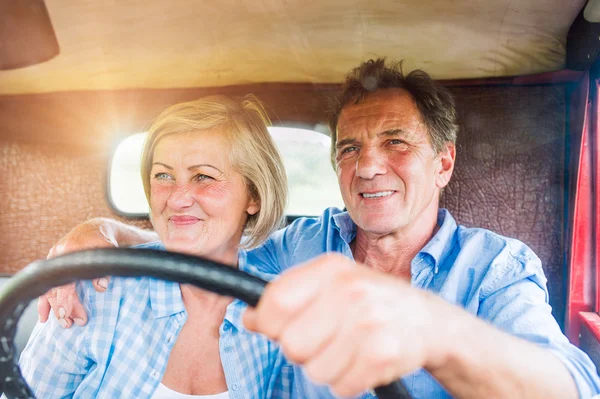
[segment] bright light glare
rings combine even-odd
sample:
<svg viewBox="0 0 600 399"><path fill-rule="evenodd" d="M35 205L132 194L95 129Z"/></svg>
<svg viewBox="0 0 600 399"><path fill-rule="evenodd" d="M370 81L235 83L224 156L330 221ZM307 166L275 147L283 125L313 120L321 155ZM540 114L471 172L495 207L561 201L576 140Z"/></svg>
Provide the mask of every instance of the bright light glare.
<svg viewBox="0 0 600 399"><path fill-rule="evenodd" d="M121 213L129 215L146 215L150 212L147 200L145 196L140 173L141 167L141 155L145 138L148 133L137 133L126 138L118 145L113 155L110 168L109 191L111 201L115 209Z"/></svg>
<svg viewBox="0 0 600 399"><path fill-rule="evenodd" d="M330 138L321 133L304 129L277 127L271 127L269 130L275 141L282 155L288 179L289 191L289 202L286 214L291 215L308 215L313 216L320 215L325 208L332 206L343 208L343 203L334 171L330 162Z"/></svg>
<svg viewBox="0 0 600 399"><path fill-rule="evenodd" d="M330 206L343 207L343 202L340 195L336 177L329 160L330 138L321 133L304 129L280 127L270 127L269 130L277 145L282 155L288 178L290 196L286 214L291 215L300 215L313 216L320 215L324 209ZM148 214L148 205L143 189L140 173L140 164L141 154L146 133L139 133L128 137L118 145L111 162L109 191L112 204L120 213L139 216Z"/></svg>

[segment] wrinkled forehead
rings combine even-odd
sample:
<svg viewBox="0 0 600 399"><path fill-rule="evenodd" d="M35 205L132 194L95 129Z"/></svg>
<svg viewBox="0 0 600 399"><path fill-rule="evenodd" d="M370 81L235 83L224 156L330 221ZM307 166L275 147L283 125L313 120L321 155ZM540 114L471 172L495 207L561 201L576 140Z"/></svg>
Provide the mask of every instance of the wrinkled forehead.
<svg viewBox="0 0 600 399"><path fill-rule="evenodd" d="M358 104L349 104L343 107L338 120L337 131L337 142L342 138L359 134L371 134L375 135L383 131L394 129L400 129L408 131L417 131L422 124L422 119L415 102L410 93L403 89L384 89L368 95L363 101Z"/></svg>
<svg viewBox="0 0 600 399"><path fill-rule="evenodd" d="M225 133L219 130L199 130L201 131L177 132L166 135L156 140L153 153L153 158L167 158L185 163L194 163L203 160L225 164L230 164L230 159L231 145Z"/></svg>
<svg viewBox="0 0 600 399"><path fill-rule="evenodd" d="M160 136L155 140L154 145L155 150L160 146L181 146L192 145L202 152L208 152L212 149L222 148L225 151L229 151L231 146L231 141L225 129L207 129L197 130L191 129L189 130L170 132Z"/></svg>

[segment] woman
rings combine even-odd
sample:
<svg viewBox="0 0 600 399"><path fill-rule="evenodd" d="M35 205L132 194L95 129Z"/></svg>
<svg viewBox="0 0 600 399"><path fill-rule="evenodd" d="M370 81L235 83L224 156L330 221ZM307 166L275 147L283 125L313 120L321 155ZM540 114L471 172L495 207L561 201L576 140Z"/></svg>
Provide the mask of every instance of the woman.
<svg viewBox="0 0 600 399"><path fill-rule="evenodd" d="M91 317L87 325L64 330L55 319L44 324L38 323L19 361L24 375L38 398L68 397L187 398L241 398L278 396L277 391L288 384L280 378L281 359L270 364L264 353L279 349L265 339L240 329L243 303L186 285L145 278L112 278L109 293L97 294L90 282L77 283L77 291ZM245 268L245 250L259 245L281 224L287 195L287 182L281 158L266 128L267 116L257 100L248 97L240 101L217 96L171 106L152 123L142 156L142 179L150 210L150 218L160 241L143 246L203 256L236 267Z"/></svg>

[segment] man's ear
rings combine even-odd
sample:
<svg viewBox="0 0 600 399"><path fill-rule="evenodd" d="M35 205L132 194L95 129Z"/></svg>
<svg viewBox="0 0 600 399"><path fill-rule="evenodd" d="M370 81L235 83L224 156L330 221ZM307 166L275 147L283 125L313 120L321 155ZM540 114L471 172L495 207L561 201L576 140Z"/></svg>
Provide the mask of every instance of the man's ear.
<svg viewBox="0 0 600 399"><path fill-rule="evenodd" d="M449 182L453 172L455 161L456 151L454 143L447 143L445 149L440 152L437 156L438 162L438 168L436 172L436 186L442 190Z"/></svg>

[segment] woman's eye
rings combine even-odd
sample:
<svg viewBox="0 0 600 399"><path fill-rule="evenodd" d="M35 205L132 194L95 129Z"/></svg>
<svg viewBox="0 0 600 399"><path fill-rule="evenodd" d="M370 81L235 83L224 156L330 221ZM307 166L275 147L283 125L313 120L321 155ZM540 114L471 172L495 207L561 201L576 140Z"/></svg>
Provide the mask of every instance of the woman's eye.
<svg viewBox="0 0 600 399"><path fill-rule="evenodd" d="M203 174L198 174L194 176L193 180L198 181L205 181L210 179L212 180L213 178L207 175Z"/></svg>
<svg viewBox="0 0 600 399"><path fill-rule="evenodd" d="M172 176L171 176L168 174L163 172L159 172L154 175L154 179L161 181L168 180L172 180Z"/></svg>

